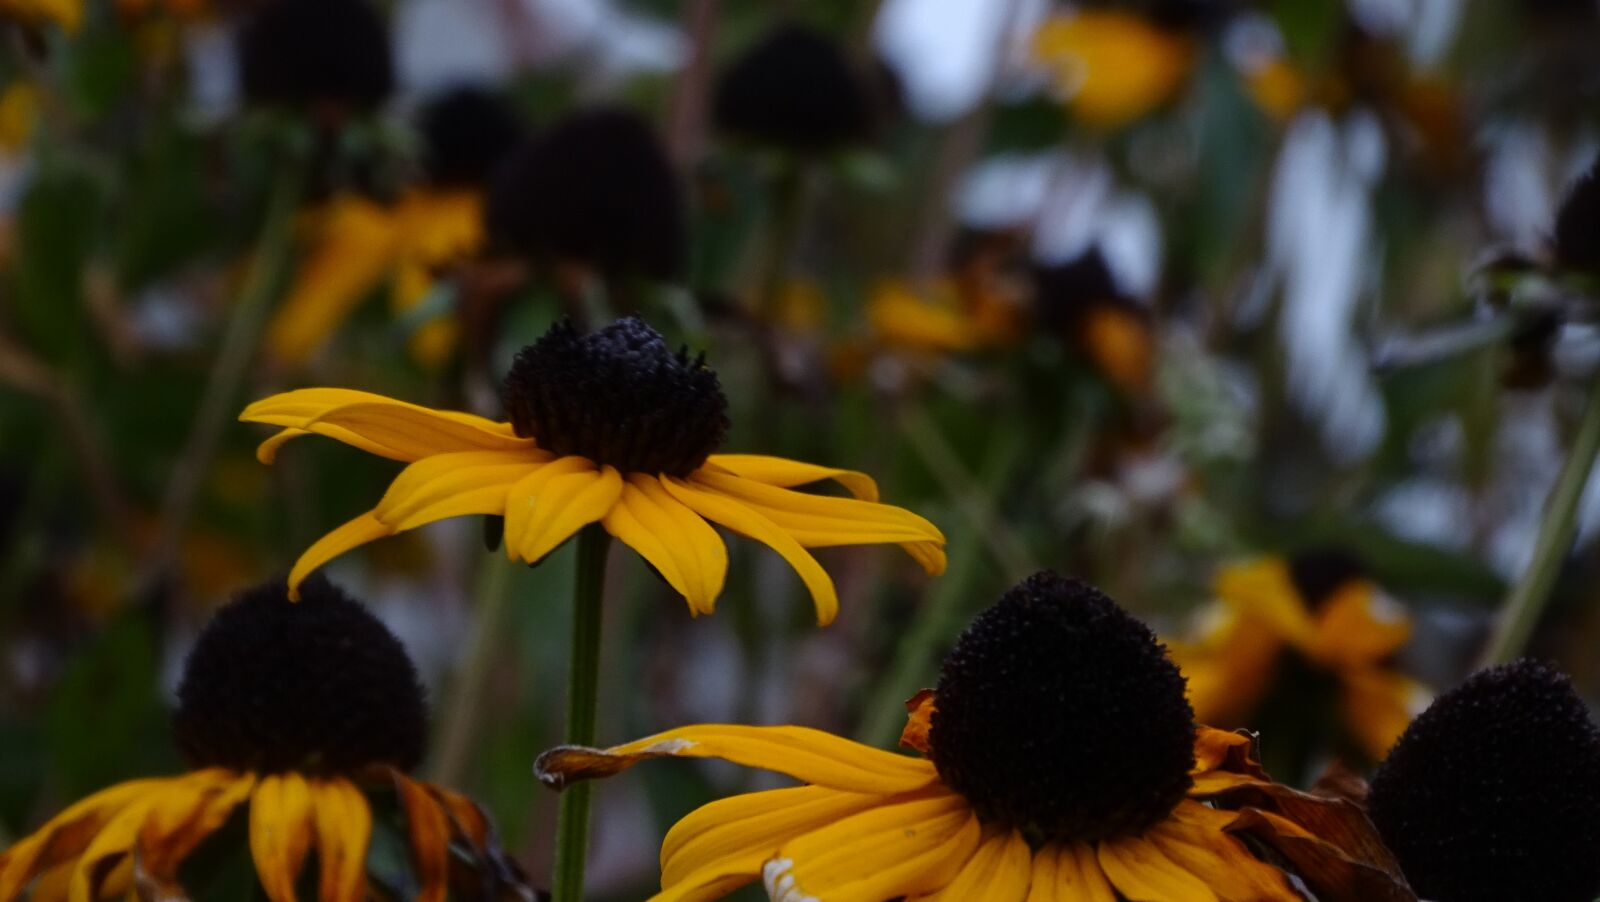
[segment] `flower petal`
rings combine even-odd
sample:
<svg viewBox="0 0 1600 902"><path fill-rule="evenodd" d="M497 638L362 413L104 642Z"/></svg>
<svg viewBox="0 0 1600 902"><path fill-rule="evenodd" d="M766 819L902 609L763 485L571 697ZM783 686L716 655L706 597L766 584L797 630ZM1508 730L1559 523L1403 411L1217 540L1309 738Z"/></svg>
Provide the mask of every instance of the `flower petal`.
<svg viewBox="0 0 1600 902"><path fill-rule="evenodd" d="M718 758L742 765L784 773L803 782L849 792L893 794L924 788L938 781L938 775L930 761L875 749L819 730L793 726L698 725L682 727L604 750L564 745L543 753L535 763L536 776L557 790L574 781L614 775L643 760L665 757Z"/></svg>
<svg viewBox="0 0 1600 902"><path fill-rule="evenodd" d="M1242 843L1225 832L1236 816L1229 812L1218 811L1196 802L1181 801L1168 818L1148 830L1145 836L1167 856L1187 871L1203 880L1223 902L1300 902L1300 895L1292 890L1282 872L1254 857Z"/></svg>
<svg viewBox="0 0 1600 902"><path fill-rule="evenodd" d="M196 800L182 778L168 780L132 801L106 822L77 859L68 886L68 899L72 902L94 902L106 894L114 894L129 872L123 869L131 864L131 853L140 831L153 808L162 803L195 804Z"/></svg>
<svg viewBox="0 0 1600 902"><path fill-rule="evenodd" d="M781 488L791 488L828 479L836 481L856 498L868 502L877 502L879 498L878 486L871 476L859 471L840 469L764 455L744 454L715 454L708 457L708 463L717 466L741 477L760 483Z"/></svg>
<svg viewBox="0 0 1600 902"><path fill-rule="evenodd" d="M1032 864L1032 853L1027 842L1014 830L1005 830L988 836L954 879L941 890L914 898L928 902L967 902L980 899L984 902L1024 902L1028 898Z"/></svg>
<svg viewBox="0 0 1600 902"><path fill-rule="evenodd" d="M536 563L586 525L599 521L615 506L622 491L622 481L619 473L609 465L599 468L586 458L569 456L540 467L511 485L502 506L506 516L504 538L507 552L529 563Z"/></svg>
<svg viewBox="0 0 1600 902"><path fill-rule="evenodd" d="M371 810L363 794L346 778L313 781L310 785L317 854L320 863L319 902L362 902L366 894L365 863L372 825Z"/></svg>
<svg viewBox="0 0 1600 902"><path fill-rule="evenodd" d="M1218 598L1247 617L1270 627L1281 637L1301 648L1309 647L1315 631L1313 622L1295 586L1286 561L1276 556L1226 566L1216 576L1215 589Z"/></svg>
<svg viewBox="0 0 1600 902"><path fill-rule="evenodd" d="M1101 841L1096 849L1099 866L1116 890L1129 902L1217 902L1217 897L1202 878L1190 872L1167 855L1148 836L1136 836Z"/></svg>
<svg viewBox="0 0 1600 902"><path fill-rule="evenodd" d="M1312 653L1318 660L1337 666L1371 666L1400 649L1410 638L1412 630L1410 619L1400 605L1384 595L1368 580L1351 580L1332 592L1318 610Z"/></svg>
<svg viewBox="0 0 1600 902"><path fill-rule="evenodd" d="M931 891L946 885L960 873L977 849L982 831L977 818L962 797L942 789L873 808L785 843L763 869L763 881L773 902L799 902L811 899L826 899L830 902L874 902Z"/></svg>
<svg viewBox="0 0 1600 902"><path fill-rule="evenodd" d="M291 601L299 601L299 585L311 573L330 560L349 550L380 538L391 535L395 532L369 512L358 516L325 535L311 546L295 561L287 580L288 596Z"/></svg>
<svg viewBox="0 0 1600 902"><path fill-rule="evenodd" d="M425 785L411 779L397 769L390 773L405 816L408 843L418 882L417 902L445 902L448 894L450 827L449 819Z"/></svg>
<svg viewBox="0 0 1600 902"><path fill-rule="evenodd" d="M118 784L96 793L72 805L0 855L0 900L10 902L32 881L42 873L79 857L109 820L130 805L166 784L165 779L143 779Z"/></svg>
<svg viewBox="0 0 1600 902"><path fill-rule="evenodd" d="M672 496L699 515L768 546L785 558L796 571L811 593L820 626L830 624L837 614L838 597L830 578L817 561L787 532L739 500L727 497L703 485L695 484L664 475L660 482Z"/></svg>
<svg viewBox="0 0 1600 902"><path fill-rule="evenodd" d="M314 245L302 261L287 294L280 304L264 335L264 343L269 353L283 362L300 363L312 356L351 312L383 279L393 260L398 234L396 219L387 208L359 196L347 195L332 199L314 223Z"/></svg>
<svg viewBox="0 0 1600 902"><path fill-rule="evenodd" d="M674 825L663 841L661 852L661 893L654 897L654 902L683 902L713 898L760 878L762 866L786 841L883 802L885 797L877 794L846 793L824 787L804 786L744 794L714 801L695 810Z"/></svg>
<svg viewBox="0 0 1600 902"><path fill-rule="evenodd" d="M518 480L542 465L542 461L523 452L487 451L467 451L437 454L412 463L400 472L372 512L380 520L397 532L449 517L477 514L500 514L505 512L507 493Z"/></svg>
<svg viewBox="0 0 1600 902"><path fill-rule="evenodd" d="M263 776L250 798L249 843L261 887L271 902L296 902L295 885L313 839L312 804L310 787L302 776L293 772Z"/></svg>
<svg viewBox="0 0 1600 902"><path fill-rule="evenodd" d="M257 422L297 431L292 435L279 434L261 444L257 457L270 464L278 446L299 434L317 433L383 457L408 462L437 453L470 450L509 450L534 447L532 440L516 438L511 425L462 412L433 409L367 392L333 388L309 388L272 395L248 405L238 418L244 422ZM346 419L341 417L340 410L356 408Z"/></svg>
<svg viewBox="0 0 1600 902"><path fill-rule="evenodd" d="M727 551L722 539L701 517L668 494L656 477L634 473L623 486L620 499L602 521L606 530L644 557L674 589L684 596L693 614L710 614L724 585L728 563Z"/></svg>
<svg viewBox="0 0 1600 902"><path fill-rule="evenodd" d="M1098 862L1093 844L1086 843L1052 843L1042 847L1034 853L1031 878L1026 902L1117 902L1117 898Z"/></svg>
<svg viewBox="0 0 1600 902"><path fill-rule="evenodd" d="M1398 672L1374 667L1359 667L1341 672L1340 708L1346 725L1359 741L1370 758L1376 762L1383 759L1414 717L1427 708L1432 696L1422 684Z"/></svg>
<svg viewBox="0 0 1600 902"><path fill-rule="evenodd" d="M767 485L737 476L702 469L691 475L690 480L721 494L738 500L779 525L805 547L811 547L898 542L942 543L945 537L931 522L911 512L895 506L832 496L815 495Z"/></svg>
<svg viewBox="0 0 1600 902"><path fill-rule="evenodd" d="M140 879L152 881L159 890L157 898L182 898L177 877L181 864L197 847L226 823L236 808L248 798L255 784L255 776L218 768L195 772L183 778L188 792L165 795L151 809L138 835L136 843Z"/></svg>

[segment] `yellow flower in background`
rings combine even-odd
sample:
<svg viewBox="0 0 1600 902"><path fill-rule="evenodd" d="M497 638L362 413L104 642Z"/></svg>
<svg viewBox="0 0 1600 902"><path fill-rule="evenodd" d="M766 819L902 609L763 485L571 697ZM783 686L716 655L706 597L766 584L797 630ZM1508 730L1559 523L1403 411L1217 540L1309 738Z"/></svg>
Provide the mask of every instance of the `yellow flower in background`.
<svg viewBox="0 0 1600 902"><path fill-rule="evenodd" d="M337 197L306 218L304 226L307 255L268 328L265 341L270 356L290 365L301 365L319 350L360 302L386 279L391 279L390 306L398 317L416 308L430 291L438 271L459 263L477 251L483 240L480 192L469 189L414 188L391 208L354 193ZM413 334L412 351L424 365L438 366L453 349L456 327L452 317L434 317Z"/></svg>
<svg viewBox="0 0 1600 902"><path fill-rule="evenodd" d="M0 17L10 18L28 26L37 27L52 23L57 24L69 32L75 32L80 28L83 18L83 0L0 0Z"/></svg>
<svg viewBox="0 0 1600 902"><path fill-rule="evenodd" d="M1033 43L1034 58L1050 72L1056 91L1074 115L1092 126L1111 130L1127 125L1171 99L1187 76L1193 63L1194 49L1191 39L1185 34L1160 28L1139 15L1113 10L1081 10L1052 17L1037 30Z"/></svg>
<svg viewBox="0 0 1600 902"><path fill-rule="evenodd" d="M888 899L1005 902L1152 900L1290 901L1302 898L1282 870L1254 856L1243 835L1276 849L1298 845L1288 860L1309 864L1352 860L1296 820L1314 814L1371 834L1353 808L1274 785L1251 758L1250 737L1196 726L1183 696L1183 680L1146 628L1092 588L1048 573L1029 578L972 623L945 661L938 690L917 695L902 743L923 755L909 758L801 726L691 725L604 750L564 746L541 755L535 771L550 786L615 774L642 760L662 757L715 758L789 775L805 785L734 796L707 804L678 821L662 842L660 902L716 899L758 879L778 902L881 902ZM1307 869L1306 881L1318 893L1328 890L1333 869ZM1235 795L1251 799L1244 812L1216 807Z"/></svg>
<svg viewBox="0 0 1600 902"><path fill-rule="evenodd" d="M1338 552L1320 551L1287 559L1270 557L1224 567L1216 579L1217 602L1206 611L1198 636L1170 643L1172 655L1189 678L1189 696L1199 719L1224 725L1247 723L1273 687L1289 653L1337 684L1339 715L1345 728L1371 760L1380 760L1431 696L1421 684L1394 669L1389 660L1411 637L1411 624L1405 612L1367 580L1348 557Z"/></svg>
<svg viewBox="0 0 1600 902"><path fill-rule="evenodd" d="M430 409L353 390L316 388L275 395L248 406L239 419L282 427L257 454L269 464L283 442L314 432L407 464L375 508L329 533L300 556L289 577L291 590L320 565L359 545L437 520L473 514L503 516L507 557L536 563L587 524L595 523L642 555L687 601L694 614L710 613L726 579L727 551L712 522L769 546L792 564L812 596L820 623L831 623L839 605L834 585L807 548L884 543L900 544L931 575L944 571L944 537L934 525L909 511L877 502L877 485L865 474L766 456L716 453L727 431L726 402L715 372L683 352L671 353L658 333L634 317L584 336L562 323L520 353L506 379L504 398L510 422ZM853 499L794 492L794 487L830 479L846 487Z"/></svg>
<svg viewBox="0 0 1600 902"><path fill-rule="evenodd" d="M260 891L272 902L293 902L300 873L313 851L318 864L318 897L327 902L359 902L367 898L367 855L375 825L368 793L397 800L418 899L444 902L451 890L497 887L527 895L514 865L499 851L487 816L468 798L406 775L422 758L426 735L423 695L413 665L394 636L365 609L322 579L306 584L303 604L287 604L283 582L251 589L220 610L200 636L185 665L173 726L176 743L195 769L179 776L130 780L101 791L69 807L0 856L0 902L10 902L30 887L35 901L116 898L189 899L180 868L242 811Z"/></svg>
<svg viewBox="0 0 1600 902"><path fill-rule="evenodd" d="M29 81L19 80L7 86L0 96L0 150L8 154L15 154L24 149L32 137L38 120L40 99L38 88Z"/></svg>
<svg viewBox="0 0 1600 902"><path fill-rule="evenodd" d="M925 290L919 290L906 279L884 279L875 284L868 299L867 312L872 335L881 344L891 349L935 353L962 353L992 346L1015 335L1015 312L1003 299L989 295L972 297L961 291L956 279L945 278L933 281Z"/></svg>

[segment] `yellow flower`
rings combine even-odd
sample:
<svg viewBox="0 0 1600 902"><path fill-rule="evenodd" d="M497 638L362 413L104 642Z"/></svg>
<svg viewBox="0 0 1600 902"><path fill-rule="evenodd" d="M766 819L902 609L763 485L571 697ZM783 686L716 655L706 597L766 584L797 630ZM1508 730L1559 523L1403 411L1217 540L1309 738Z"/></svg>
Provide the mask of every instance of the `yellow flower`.
<svg viewBox="0 0 1600 902"><path fill-rule="evenodd" d="M970 302L964 297L954 279L937 280L928 291L918 291L904 279L883 279L872 288L868 303L868 315L873 334L880 343L893 349L939 353L957 353L974 351L994 344L1014 334L1014 311L1000 298L981 296Z"/></svg>
<svg viewBox="0 0 1600 902"><path fill-rule="evenodd" d="M22 150L32 137L39 115L39 92L37 86L27 81L20 80L12 83L0 95L0 151L13 154Z"/></svg>
<svg viewBox="0 0 1600 902"><path fill-rule="evenodd" d="M1368 756L1379 761L1430 697L1423 686L1389 666L1388 659L1410 639L1411 626L1405 612L1380 595L1374 584L1352 571L1341 555L1325 552L1301 556L1295 563L1273 556L1225 567L1216 580L1217 605L1207 611L1207 621L1196 639L1171 643L1172 654L1189 678L1190 699L1200 719L1215 723L1243 725L1270 691L1285 653L1295 653L1316 669L1337 679L1341 720Z"/></svg>
<svg viewBox="0 0 1600 902"><path fill-rule="evenodd" d="M279 361L299 365L311 357L329 338L359 302L368 296L384 279L392 277L391 310L398 316L417 308L432 287L438 271L463 261L483 244L480 192L466 188L417 188L407 192L395 206L389 208L359 195L338 196L307 220L309 253L266 333L267 351ZM439 366L454 346L455 324L452 318L442 316L422 325L413 336L412 353L426 366Z"/></svg>
<svg viewBox="0 0 1600 902"><path fill-rule="evenodd" d="M0 902L10 902L34 884L31 899L81 901L105 898L190 898L179 868L242 810L260 888L271 902L292 902L300 873L313 850L319 865L319 898L333 902L359 902L367 897L366 856L374 825L368 792L397 799L419 899L444 902L454 881L451 860L472 862L474 880L520 887L516 869L498 850L489 820L473 801L406 775L422 756L426 717L415 671L397 640L364 608L321 580L307 585L305 604L289 605L281 582L259 586L222 608L201 635L185 666L174 723L175 740L195 768L184 775L126 781L82 799L0 855Z"/></svg>
<svg viewBox="0 0 1600 902"><path fill-rule="evenodd" d="M772 899L782 902L882 902L889 899L1006 902L1150 900L1154 902L1299 900L1285 873L1256 857L1238 835L1244 833L1275 849L1296 846L1288 861L1351 864L1353 842L1337 848L1314 837L1297 818L1314 813L1365 838L1373 832L1352 806L1278 787L1254 764L1248 736L1195 727L1183 698L1183 681L1146 628L1090 587L1050 574L1039 574L1014 589L968 627L945 662L938 690L914 697L902 742L926 757L897 755L803 727L689 726L605 750L563 746L542 755L535 770L549 786L616 773L642 760L661 757L716 758L790 775L805 785L736 796L707 804L678 822L663 840L660 902L714 899L759 879ZM1318 893L1328 889L1334 867L1303 877ZM1250 799L1240 812L1212 806L1233 798ZM1393 868L1375 867L1363 877L1378 885Z"/></svg>
<svg viewBox="0 0 1600 902"><path fill-rule="evenodd" d="M683 352L671 354L658 332L630 317L585 337L562 323L520 353L506 381L505 400L511 422L498 422L464 413L434 410L361 392L317 387L278 395L250 404L240 419L282 427L259 448L258 457L269 464L281 444L302 434L320 434L407 464L375 508L324 536L301 556L290 573L290 589L323 563L356 546L437 520L471 514L503 516L507 557L536 563L587 524L596 523L644 557L687 601L694 614L710 613L724 583L727 552L711 522L770 546L793 566L811 593L820 623L831 623L839 606L833 583L807 548L880 543L898 543L931 574L943 572L943 536L932 523L907 511L877 502L877 486L866 474L766 456L716 453L726 430L726 403L715 373ZM790 489L831 478L855 495L849 498L805 494Z"/></svg>
<svg viewBox="0 0 1600 902"><path fill-rule="evenodd" d="M80 28L83 17L83 0L0 0L0 16L13 19L25 25L36 27L51 23L57 24L69 32L75 32Z"/></svg>
<svg viewBox="0 0 1600 902"><path fill-rule="evenodd" d="M1114 130L1143 116L1166 101L1177 91L1192 66L1194 50L1188 36L1159 28L1138 15L1112 10L1082 10L1049 18L1036 32L1033 46L1035 58L1049 70L1059 94L1075 116L1096 127Z"/></svg>

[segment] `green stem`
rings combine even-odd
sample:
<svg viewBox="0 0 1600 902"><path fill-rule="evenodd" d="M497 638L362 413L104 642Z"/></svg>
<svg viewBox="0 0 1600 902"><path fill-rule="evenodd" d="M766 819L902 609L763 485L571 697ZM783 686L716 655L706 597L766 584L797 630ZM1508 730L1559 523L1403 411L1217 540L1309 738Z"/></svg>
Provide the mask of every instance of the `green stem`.
<svg viewBox="0 0 1600 902"><path fill-rule="evenodd" d="M1579 504L1600 450L1600 377L1589 391L1582 419L1569 453L1546 505L1544 518L1540 525L1531 561L1507 598L1482 660L1483 667L1507 663L1522 653L1540 619L1564 559L1571 547L1576 530Z"/></svg>
<svg viewBox="0 0 1600 902"><path fill-rule="evenodd" d="M598 524L591 524L580 532L578 538L565 735L565 744L588 746L595 745L604 576L610 537ZM585 781L568 786L560 797L553 883L553 902L581 902L587 845L591 784Z"/></svg>
<svg viewBox="0 0 1600 902"><path fill-rule="evenodd" d="M162 506L160 531L145 574L147 580L160 579L172 562L225 427L237 400L236 396L257 350L259 337L273 298L278 292L292 252L292 222L302 194L305 174L301 160L282 161L242 293L235 302L184 446L174 468Z"/></svg>
<svg viewBox="0 0 1600 902"><path fill-rule="evenodd" d="M757 311L764 324L770 325L779 313L780 301L788 279L796 242L800 234L805 211L805 177L804 164L795 159L784 159L773 179L771 220L758 288Z"/></svg>

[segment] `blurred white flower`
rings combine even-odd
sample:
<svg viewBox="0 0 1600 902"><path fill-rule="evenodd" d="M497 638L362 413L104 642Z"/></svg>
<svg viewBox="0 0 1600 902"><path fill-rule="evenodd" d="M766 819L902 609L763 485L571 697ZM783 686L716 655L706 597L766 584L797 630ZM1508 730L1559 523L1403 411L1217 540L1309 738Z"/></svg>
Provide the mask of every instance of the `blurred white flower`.
<svg viewBox="0 0 1600 902"><path fill-rule="evenodd" d="M910 111L921 119L939 122L953 120L973 109L991 89L996 75L1008 67L1025 68L1027 41L1049 8L1046 0L884 0L873 26L873 41L879 55L896 72L903 86Z"/></svg>

